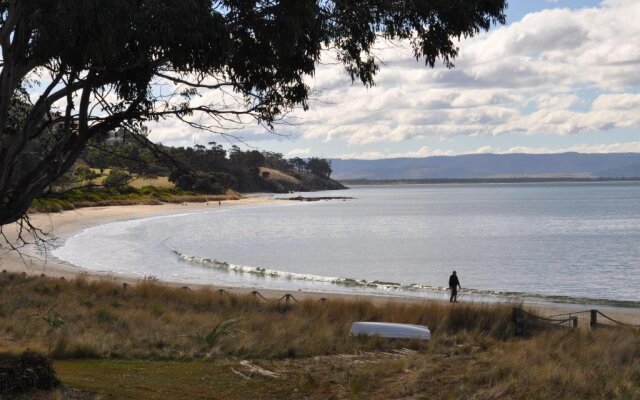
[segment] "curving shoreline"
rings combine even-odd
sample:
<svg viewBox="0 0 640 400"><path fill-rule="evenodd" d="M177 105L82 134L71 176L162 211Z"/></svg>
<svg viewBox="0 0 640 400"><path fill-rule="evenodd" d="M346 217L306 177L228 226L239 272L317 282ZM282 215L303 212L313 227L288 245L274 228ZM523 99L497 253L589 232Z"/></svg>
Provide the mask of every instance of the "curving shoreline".
<svg viewBox="0 0 640 400"><path fill-rule="evenodd" d="M30 214L31 221L35 226L58 237L67 237L80 232L86 228L111 222L205 210L219 207L217 202L194 203L151 205L117 206L85 208L54 214ZM48 276L69 279L81 275L89 279L106 279L131 284L141 281L140 277L131 275L106 273L88 270L71 265L51 256L45 257L33 248L27 248L21 258L16 252L0 251L0 269L12 272L22 272L32 275L44 274ZM318 298L322 297L353 298L365 298L378 302L410 302L443 301L438 299L410 297L399 295L384 295L369 293L329 293L325 292L297 291L295 296ZM597 306L596 308L606 310L622 320L634 323L640 323L640 308L623 308L612 306ZM589 309L590 305L565 303L561 304L550 303L532 305L544 313L551 314L569 310L578 311ZM251 197L238 200L222 201L222 207L233 207L280 202L284 200L267 197ZM204 286L231 290L237 293L250 293L254 288L193 284L187 284L193 287ZM266 296L281 297L287 291L259 288ZM15 240L17 233L15 226L9 226L4 229L9 240ZM184 286L184 283L162 280L165 284L175 286ZM1 247L6 248L4 242Z"/></svg>
<svg viewBox="0 0 640 400"><path fill-rule="evenodd" d="M45 232L59 238L68 237L78 233L87 228L112 222L123 221L141 218L174 214L180 212L189 212L210 209L219 207L216 201L206 203L192 203L149 205L112 206L84 208L52 214L38 213L29 215L32 224ZM22 256L13 251L5 251L6 243L0 241L0 269L6 270L10 272L24 272L30 275L41 274L56 277L72 278L80 274L88 277L107 278L129 282L138 281L139 277L122 275L115 276L88 270L71 265L46 254L41 254L33 245L24 249ZM233 207L274 202L279 200L263 197L253 197L237 200L226 200L221 202L221 207ZM17 237L17 226L9 225L3 228L9 241L15 241Z"/></svg>

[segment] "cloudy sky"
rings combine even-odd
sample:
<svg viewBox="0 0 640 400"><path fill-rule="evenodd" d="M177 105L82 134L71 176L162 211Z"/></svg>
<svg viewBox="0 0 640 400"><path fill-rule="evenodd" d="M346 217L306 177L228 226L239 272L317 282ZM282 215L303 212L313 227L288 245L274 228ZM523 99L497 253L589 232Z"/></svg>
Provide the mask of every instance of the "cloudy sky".
<svg viewBox="0 0 640 400"><path fill-rule="evenodd" d="M493 28L490 32L460 42L460 55L453 70L437 67L431 70L412 58L410 49L400 46L383 48L379 54L385 62L372 89L354 84L339 66L322 65L310 82L316 93L309 112L294 112L294 125L276 128L279 135L267 134L252 126L235 133L256 149L280 152L288 156L312 156L350 158L377 158L463 154L484 152L499 153L517 152L542 153L568 151L591 152L640 152L640 0L510 0L507 25ZM205 144L210 141L227 142L218 137L188 129L177 123L166 122L152 127L152 139L173 145Z"/></svg>

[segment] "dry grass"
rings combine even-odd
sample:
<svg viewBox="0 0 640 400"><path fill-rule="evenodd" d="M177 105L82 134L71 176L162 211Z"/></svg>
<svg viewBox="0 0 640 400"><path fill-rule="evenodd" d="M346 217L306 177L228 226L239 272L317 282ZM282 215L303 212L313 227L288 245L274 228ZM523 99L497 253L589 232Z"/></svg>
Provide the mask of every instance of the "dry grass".
<svg viewBox="0 0 640 400"><path fill-rule="evenodd" d="M160 188L173 188L176 186L171 182L169 181L168 177L164 176L153 178L137 178L130 182L129 185L138 189L148 186L152 186Z"/></svg>
<svg viewBox="0 0 640 400"><path fill-rule="evenodd" d="M444 399L475 398L479 400L488 399L640 399L640 332L630 329L600 329L595 331L578 330L543 333L528 339L511 340L491 346L485 350L473 348L460 352L443 351L430 354L423 358L415 359L409 368L415 370L401 394L405 398L425 398L436 397Z"/></svg>
<svg viewBox="0 0 640 400"><path fill-rule="evenodd" d="M495 349L482 360L484 372L469 376L468 382L473 385L491 383L492 388L483 392L483 398L494 398L497 393L503 393L504 397L548 399L605 398L636 399L640 398L640 334L638 330L624 329L609 329L588 332L578 331L540 335L526 342L510 344L500 349Z"/></svg>
<svg viewBox="0 0 640 400"><path fill-rule="evenodd" d="M276 180L288 182L292 184L298 185L302 184L300 180L290 175L286 174L281 171L269 168L264 167L260 167L260 172L269 172L269 180Z"/></svg>
<svg viewBox="0 0 640 400"><path fill-rule="evenodd" d="M462 304L454 305L439 302L375 304L356 300L302 301L291 305L264 301L249 295L231 295L206 289L192 290L168 287L149 279L127 288L112 281L62 280L2 273L0 277L0 352L18 353L28 348L39 351L59 360L54 366L68 389L95 392L110 398L171 398L187 392L191 398L215 398L404 399L589 399L593 398L628 399L640 398L640 334L637 330L607 329L539 333L527 339L513 338L510 305ZM430 342L406 341L348 337L350 323L361 320L428 324L435 338ZM238 376L245 358L281 375L280 379ZM417 350L413 355L398 357L394 350L402 347Z"/></svg>
<svg viewBox="0 0 640 400"><path fill-rule="evenodd" d="M140 189L147 186L151 186L159 188L173 188L176 186L171 182L170 182L167 176L159 176L155 178L150 178L136 177L128 184L131 186ZM100 169L95 168L91 168L91 171L100 176L94 179L89 182L84 182L83 186L89 183L96 185L102 185L109 174L111 173L112 169L110 168L104 169L101 174Z"/></svg>
<svg viewBox="0 0 640 400"><path fill-rule="evenodd" d="M62 361L55 364L64 383L73 388L105 394L114 398L176 398L182 393L189 398L210 398L212 393L218 399L258 398L269 399L434 399L640 399L640 384L638 364L639 339L637 331L617 330L599 330L591 333L580 331L545 334L533 338L498 341L475 335L475 343L465 334L445 335L414 356L400 357L379 352L346 358L336 356L256 361L263 367L281 374L281 379L271 379L253 375L249 380L238 376L233 371L243 371L241 363L235 358L218 359L214 362L134 361Z"/></svg>
<svg viewBox="0 0 640 400"><path fill-rule="evenodd" d="M171 197L166 199L166 202L171 203L200 203L214 201L238 200L242 198L240 194L234 191L230 190L226 194L222 195L175 195Z"/></svg>
<svg viewBox="0 0 640 400"><path fill-rule="evenodd" d="M369 301L333 300L322 302L307 300L292 304L266 302L248 295L232 295L207 289L189 290L169 287L150 281L144 281L134 287L127 287L108 281L88 281L82 278L70 281L23 277L19 275L1 274L0 283L0 351L17 352L28 348L44 352L55 358L131 358L154 359L191 359L214 358L222 356L275 359L356 352L360 350L380 350L402 347L423 348L422 342L395 342L376 338L362 339L349 337L350 325L355 321L386 321L428 325L437 338L447 333L469 337L486 337L495 340L505 339L511 335L510 307L503 305L451 305L428 301L423 304L401 304L375 305ZM231 319L239 319L212 341L197 339L207 337L218 324ZM51 322L56 318L65 321L57 326Z"/></svg>

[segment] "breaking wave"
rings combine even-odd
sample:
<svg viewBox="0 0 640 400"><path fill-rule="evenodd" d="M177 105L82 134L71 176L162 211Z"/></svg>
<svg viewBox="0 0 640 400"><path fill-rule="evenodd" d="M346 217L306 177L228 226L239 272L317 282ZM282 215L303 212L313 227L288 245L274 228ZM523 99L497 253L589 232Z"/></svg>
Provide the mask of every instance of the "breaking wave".
<svg viewBox="0 0 640 400"><path fill-rule="evenodd" d="M184 254L177 250L171 249L174 254L183 262L202 266L224 272L243 274L270 279L324 283L348 288L356 288L387 292L397 292L404 295L411 294L417 297L428 297L432 295L440 296L448 291L448 288L421 284L404 284L395 282L371 281L363 279L324 276L320 275L298 273L254 266L241 265L213 259ZM491 301L530 302L601 305L630 308L640 308L640 302L596 298L546 295L531 293L485 290L465 288L463 296L467 293L473 300Z"/></svg>
<svg viewBox="0 0 640 400"><path fill-rule="evenodd" d="M375 289L384 289L388 290L397 289L407 289L411 287L420 288L416 285L403 285L399 283L392 282L370 281L359 279L324 276L283 271L267 268L235 264L223 261L184 254L172 248L172 250L181 261L217 269L217 270L251 275L260 277L289 280L326 283L351 287L359 287ZM423 286L422 288L428 288L432 290L444 290L444 288L439 288Z"/></svg>

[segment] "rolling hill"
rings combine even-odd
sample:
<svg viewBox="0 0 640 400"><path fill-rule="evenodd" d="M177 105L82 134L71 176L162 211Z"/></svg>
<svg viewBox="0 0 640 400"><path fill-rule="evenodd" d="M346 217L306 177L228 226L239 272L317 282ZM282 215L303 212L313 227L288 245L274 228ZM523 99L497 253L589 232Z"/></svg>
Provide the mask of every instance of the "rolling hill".
<svg viewBox="0 0 640 400"><path fill-rule="evenodd" d="M584 178L640 178L640 153L614 153L600 154L561 153L557 154L475 154L455 156L440 156L420 158L402 158L371 160L332 159L333 178L338 180L359 179L382 180L409 179L467 179L490 178L563 178L567 177Z"/></svg>

